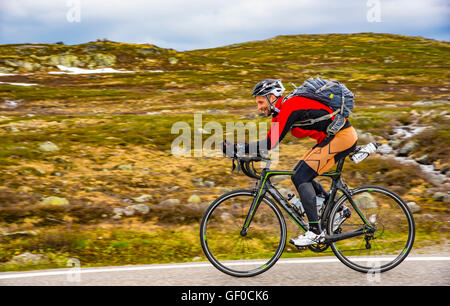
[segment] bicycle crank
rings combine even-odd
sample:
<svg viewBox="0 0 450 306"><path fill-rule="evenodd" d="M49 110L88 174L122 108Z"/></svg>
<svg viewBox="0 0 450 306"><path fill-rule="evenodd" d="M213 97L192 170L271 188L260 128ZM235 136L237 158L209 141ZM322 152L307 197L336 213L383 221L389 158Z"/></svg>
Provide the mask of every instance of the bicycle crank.
<svg viewBox="0 0 450 306"><path fill-rule="evenodd" d="M314 252L317 253L321 253L328 249L329 245L329 244L324 243L322 244L309 245L308 248L309 249Z"/></svg>

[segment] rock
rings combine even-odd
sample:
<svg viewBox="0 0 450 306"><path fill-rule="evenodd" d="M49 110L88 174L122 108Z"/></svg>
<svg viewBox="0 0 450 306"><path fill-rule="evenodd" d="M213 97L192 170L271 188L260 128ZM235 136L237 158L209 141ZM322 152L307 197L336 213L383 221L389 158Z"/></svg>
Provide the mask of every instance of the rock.
<svg viewBox="0 0 450 306"><path fill-rule="evenodd" d="M418 146L417 142L413 141L409 141L399 150L397 155L400 156L406 156L413 150Z"/></svg>
<svg viewBox="0 0 450 306"><path fill-rule="evenodd" d="M85 48L86 51L89 52L93 50L103 49L101 48L103 47L99 44L93 43L95 44L90 44L87 46Z"/></svg>
<svg viewBox="0 0 450 306"><path fill-rule="evenodd" d="M167 199L159 203L159 205L164 206L172 206L180 204L180 200L176 199Z"/></svg>
<svg viewBox="0 0 450 306"><path fill-rule="evenodd" d="M21 61L20 66L23 68L28 71L30 71L34 70L34 64L29 62L22 62Z"/></svg>
<svg viewBox="0 0 450 306"><path fill-rule="evenodd" d="M203 185L203 178L199 177L201 178L192 178L191 180L193 183L195 187L202 187Z"/></svg>
<svg viewBox="0 0 450 306"><path fill-rule="evenodd" d="M16 68L20 67L19 63L15 61L5 60L4 59L3 63L8 66Z"/></svg>
<svg viewBox="0 0 450 306"><path fill-rule="evenodd" d="M398 149L402 141L399 139L393 139L395 140L390 140L388 143L388 145L392 147L394 149Z"/></svg>
<svg viewBox="0 0 450 306"><path fill-rule="evenodd" d="M13 257L8 263L9 264L39 264L44 263L48 261L48 259L45 255L39 254L34 254L27 252L26 252L19 255Z"/></svg>
<svg viewBox="0 0 450 306"><path fill-rule="evenodd" d="M389 145L385 143L383 144L379 147L378 148L378 152L379 152L384 155L390 154L394 152L394 149Z"/></svg>
<svg viewBox="0 0 450 306"><path fill-rule="evenodd" d="M168 58L169 63L173 65L178 63L178 59L174 58L175 57L172 57Z"/></svg>
<svg viewBox="0 0 450 306"><path fill-rule="evenodd" d="M42 151L50 152L53 151L58 151L59 149L60 148L51 142L49 141L46 142L39 145L39 149Z"/></svg>
<svg viewBox="0 0 450 306"><path fill-rule="evenodd" d="M123 209L121 208L114 208L113 211L114 215L115 214L112 218L117 220L120 219L121 219L123 213Z"/></svg>
<svg viewBox="0 0 450 306"><path fill-rule="evenodd" d="M130 206L125 207L123 210L122 208L122 213L126 215L127 216L133 216L135 214L135 210Z"/></svg>
<svg viewBox="0 0 450 306"><path fill-rule="evenodd" d="M43 198L39 204L42 205L60 206L64 206L69 205L69 201L65 198L62 198L54 196L51 196Z"/></svg>
<svg viewBox="0 0 450 306"><path fill-rule="evenodd" d="M162 54L163 53L159 50L155 48L145 48L143 49L137 49L136 52L143 55Z"/></svg>
<svg viewBox="0 0 450 306"><path fill-rule="evenodd" d="M135 211L141 214L146 214L148 213L150 209L147 205L143 204L135 204L137 205L132 205L128 207L132 209Z"/></svg>
<svg viewBox="0 0 450 306"><path fill-rule="evenodd" d="M14 109L18 107L19 105L23 100L11 100L5 99L3 104L0 105L0 108L7 109Z"/></svg>
<svg viewBox="0 0 450 306"><path fill-rule="evenodd" d="M407 203L407 205L413 214L414 213L418 213L420 210L420 206L414 202L412 201L411 201Z"/></svg>
<svg viewBox="0 0 450 306"><path fill-rule="evenodd" d="M143 214L145 214L149 212L149 208L147 205L143 204L134 204L136 205L131 205L124 208L114 208L113 211L115 215L111 218L116 219L120 219L123 215L127 216L131 216L135 215L136 212Z"/></svg>
<svg viewBox="0 0 450 306"><path fill-rule="evenodd" d="M21 131L20 130L14 126L8 126L8 128L12 133L16 133Z"/></svg>
<svg viewBox="0 0 450 306"><path fill-rule="evenodd" d="M427 100L423 100L415 102L411 105L414 106L432 106L434 104L433 101Z"/></svg>
<svg viewBox="0 0 450 306"><path fill-rule="evenodd" d="M204 181L203 184L205 187L214 187L215 185L216 184L212 181Z"/></svg>
<svg viewBox="0 0 450 306"><path fill-rule="evenodd" d="M432 197L433 199L434 200L439 202L443 202L446 195L445 193L441 192L438 192L434 193Z"/></svg>
<svg viewBox="0 0 450 306"><path fill-rule="evenodd" d="M418 163L423 164L430 164L431 162L431 161L428 155L426 154L424 155L422 155L422 156L415 159Z"/></svg>
<svg viewBox="0 0 450 306"><path fill-rule="evenodd" d="M358 133L358 139L363 140L363 144L365 142L369 143L367 142L374 142L376 141L374 136L369 132L366 133L362 132L363 133Z"/></svg>
<svg viewBox="0 0 450 306"><path fill-rule="evenodd" d="M172 192L176 191L181 187L176 185L171 187L168 189L168 192Z"/></svg>
<svg viewBox="0 0 450 306"><path fill-rule="evenodd" d="M194 194L195 195L191 195L188 200L188 203L200 203L201 201L200 197L199 196Z"/></svg>
<svg viewBox="0 0 450 306"><path fill-rule="evenodd" d="M416 117L420 116L420 114L415 110L411 110L410 113L411 116Z"/></svg>
<svg viewBox="0 0 450 306"><path fill-rule="evenodd" d="M98 66L110 67L114 65L115 65L116 59L117 58L113 55L104 54L100 53L97 53L92 56L93 60L96 64Z"/></svg>
<svg viewBox="0 0 450 306"><path fill-rule="evenodd" d="M0 73L3 73L8 74L12 72L13 71L15 70L12 68L4 67L0 67Z"/></svg>
<svg viewBox="0 0 450 306"><path fill-rule="evenodd" d="M436 186L440 186L445 182L446 178L444 175L440 175L432 173L431 172L428 176L428 180L434 185Z"/></svg>
<svg viewBox="0 0 450 306"><path fill-rule="evenodd" d="M143 194L145 195L142 195L138 197L133 198L134 201L139 203L148 202L152 197L152 196L148 194Z"/></svg>
<svg viewBox="0 0 450 306"><path fill-rule="evenodd" d="M70 67L78 66L82 63L81 62L77 56L70 54L64 54L60 55L53 55L48 58L47 63L52 66L63 65L61 66Z"/></svg>
<svg viewBox="0 0 450 306"><path fill-rule="evenodd" d="M365 193L360 194L355 197L354 198L355 203L357 204L359 208L363 209L376 208L377 206L377 200L369 193L365 192Z"/></svg>
<svg viewBox="0 0 450 306"><path fill-rule="evenodd" d="M127 164L123 164L118 166L117 165L117 169L122 170L132 170L132 165Z"/></svg>

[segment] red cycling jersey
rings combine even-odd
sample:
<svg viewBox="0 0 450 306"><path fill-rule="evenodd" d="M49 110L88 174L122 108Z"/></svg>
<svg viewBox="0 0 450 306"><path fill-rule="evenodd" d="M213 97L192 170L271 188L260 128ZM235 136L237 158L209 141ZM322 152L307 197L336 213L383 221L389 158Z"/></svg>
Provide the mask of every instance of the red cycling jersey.
<svg viewBox="0 0 450 306"><path fill-rule="evenodd" d="M322 103L314 100L303 97L293 97L282 103L284 97L280 97L276 101L274 105L279 110L278 114L273 116L270 130L266 138L257 142L257 152L269 150L275 147L286 135L289 130L291 130L291 134L298 138L310 137L316 140L318 144L321 144L327 136L326 131L327 128L334 118L329 119L317 122L313 124L300 127L292 127L293 124L297 122L320 117L327 114L334 113L331 109ZM347 119L343 129L350 126L350 123ZM246 144L246 152L249 146L256 143L252 143L250 144ZM278 127L274 126L278 123Z"/></svg>

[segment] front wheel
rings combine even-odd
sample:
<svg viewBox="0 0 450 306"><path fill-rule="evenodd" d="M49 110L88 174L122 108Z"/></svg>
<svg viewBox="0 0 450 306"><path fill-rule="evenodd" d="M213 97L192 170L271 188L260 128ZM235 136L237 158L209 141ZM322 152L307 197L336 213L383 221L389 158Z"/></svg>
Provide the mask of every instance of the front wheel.
<svg viewBox="0 0 450 306"><path fill-rule="evenodd" d="M261 273L272 267L282 254L286 241L286 226L284 218L278 207L268 197L263 197L259 206L253 214L251 223L246 235L241 235L241 231L256 193L250 190L236 190L223 195L210 204L203 217L200 228L200 238L203 251L210 262L219 270L229 275L239 277L250 277Z"/></svg>
<svg viewBox="0 0 450 306"><path fill-rule="evenodd" d="M412 248L415 235L415 223L411 212L403 200L395 193L385 188L376 186L364 186L352 190L351 200L344 195L337 201L330 214L330 218L327 226L329 234L343 234L363 229L365 234L332 243L331 248L340 261L354 270L365 273L374 272L382 272L392 269L404 260Z"/></svg>

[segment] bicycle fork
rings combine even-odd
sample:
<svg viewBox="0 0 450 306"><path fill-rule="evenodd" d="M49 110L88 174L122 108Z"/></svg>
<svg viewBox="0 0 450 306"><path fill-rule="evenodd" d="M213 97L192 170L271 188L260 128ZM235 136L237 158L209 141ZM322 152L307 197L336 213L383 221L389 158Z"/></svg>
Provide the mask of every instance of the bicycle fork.
<svg viewBox="0 0 450 306"><path fill-rule="evenodd" d="M249 228L251 222L262 200L267 192L272 196L275 200L286 212L297 225L305 232L307 231L308 225L304 222L302 218L298 217L297 215L288 203L278 191L270 182L269 178L274 175L292 175L294 171L267 171L264 169L261 174L264 179L260 180L255 190L256 194L248 213L245 221L240 233L243 237L246 235Z"/></svg>
<svg viewBox="0 0 450 306"><path fill-rule="evenodd" d="M253 200L243 226L240 232L241 236L246 236L251 222L253 218L254 214L258 208L264 196L266 191L265 184L267 177L265 174L264 179L264 180L259 182L256 189L257 191L257 195ZM263 172L265 172L264 169Z"/></svg>

